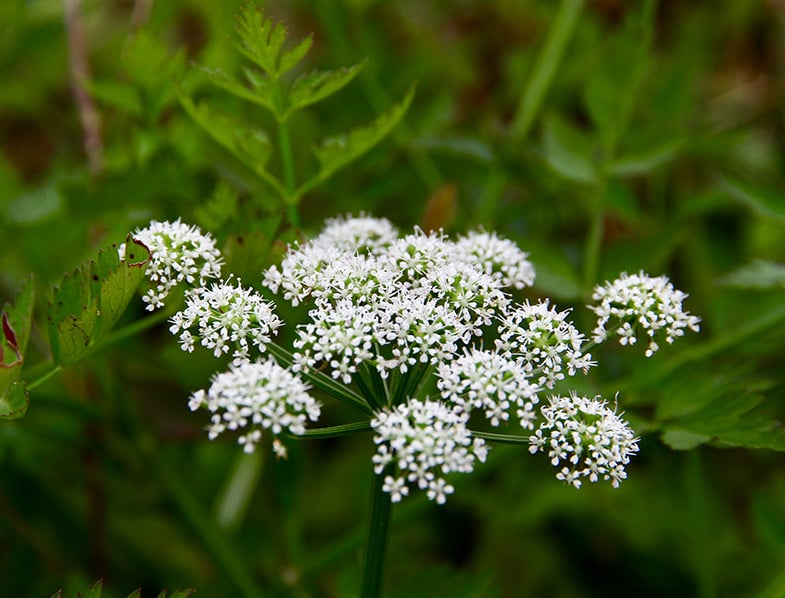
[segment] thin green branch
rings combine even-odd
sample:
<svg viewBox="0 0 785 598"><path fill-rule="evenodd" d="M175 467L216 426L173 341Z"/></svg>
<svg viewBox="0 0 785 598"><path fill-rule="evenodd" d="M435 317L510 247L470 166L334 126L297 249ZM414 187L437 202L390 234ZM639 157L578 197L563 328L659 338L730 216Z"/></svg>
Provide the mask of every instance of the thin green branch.
<svg viewBox="0 0 785 598"><path fill-rule="evenodd" d="M525 444L529 444L529 436L519 436L486 432L472 431L472 435L478 438L501 444L511 444L516 445Z"/></svg>
<svg viewBox="0 0 785 598"><path fill-rule="evenodd" d="M318 439L339 437L353 434L359 432L363 432L371 430L370 421L362 421L322 428L308 429L302 434L296 435L292 435L293 438Z"/></svg>

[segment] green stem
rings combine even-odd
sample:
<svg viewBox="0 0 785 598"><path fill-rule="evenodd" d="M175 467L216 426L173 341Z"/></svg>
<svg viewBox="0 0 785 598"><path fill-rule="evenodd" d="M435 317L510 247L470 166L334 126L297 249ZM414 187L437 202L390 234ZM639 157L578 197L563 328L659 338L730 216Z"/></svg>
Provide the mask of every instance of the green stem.
<svg viewBox="0 0 785 598"><path fill-rule="evenodd" d="M296 187L293 156L290 136L289 132L287 120L279 120L278 125L281 154L284 172L284 181L290 201Z"/></svg>
<svg viewBox="0 0 785 598"><path fill-rule="evenodd" d="M392 506L389 494L385 493L382 489L387 469L374 476L373 485L371 491L371 513L364 559L362 587L360 594L361 598L375 598L381 595L382 578L385 555L387 544L388 530Z"/></svg>
<svg viewBox="0 0 785 598"><path fill-rule="evenodd" d="M584 247L584 278L583 283L584 293L587 297L591 295L591 291L594 285L598 275L601 250L604 228L604 215L602 207L602 196L604 193L604 185L601 185L592 201L589 228Z"/></svg>
<svg viewBox="0 0 785 598"><path fill-rule="evenodd" d="M526 137L542 104L547 91L550 86L564 51L573 33L578 16L585 0L563 0L550 29L543 49L537 58L530 80L520 100L515 118L511 127L511 134L518 139L522 139Z"/></svg>
<svg viewBox="0 0 785 598"><path fill-rule="evenodd" d="M294 438L315 439L331 438L336 437L349 435L358 432L369 431L371 428L369 421L363 421L333 426L306 430L303 434L293 436Z"/></svg>
<svg viewBox="0 0 785 598"><path fill-rule="evenodd" d="M51 369L41 376L35 380L27 384L27 390L31 391L44 383L51 378L60 373L63 369L61 365L56 365Z"/></svg>
<svg viewBox="0 0 785 598"><path fill-rule="evenodd" d="M512 444L516 445L525 444L529 444L529 436L519 436L486 432L475 431L471 431L472 436L497 443L504 444Z"/></svg>

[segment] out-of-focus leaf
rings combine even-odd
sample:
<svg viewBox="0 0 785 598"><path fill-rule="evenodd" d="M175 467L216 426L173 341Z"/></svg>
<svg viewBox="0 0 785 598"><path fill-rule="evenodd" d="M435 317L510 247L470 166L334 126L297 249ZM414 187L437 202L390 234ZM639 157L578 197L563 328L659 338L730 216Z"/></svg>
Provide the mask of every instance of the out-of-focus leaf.
<svg viewBox="0 0 785 598"><path fill-rule="evenodd" d="M200 67L200 69L209 79L214 84L238 97L265 107L274 112L275 110L272 87L267 77L248 71L246 72L252 74L248 78L252 85L252 89L247 87L239 81L217 69L212 69L205 67Z"/></svg>
<svg viewBox="0 0 785 598"><path fill-rule="evenodd" d="M205 102L196 103L190 98L182 95L179 100L187 112L205 132L242 162L258 173L266 171L265 166L270 156L271 148L267 134L262 130L252 128L240 121L222 112L212 109Z"/></svg>
<svg viewBox="0 0 785 598"><path fill-rule="evenodd" d="M752 183L728 176L724 176L721 180L721 185L730 195L762 216L785 219L785 204L783 190Z"/></svg>
<svg viewBox="0 0 785 598"><path fill-rule="evenodd" d="M390 133L403 117L407 110L414 96L414 87L412 87L402 101L381 115L372 123L365 127L355 129L344 135L327 139L320 146L313 148L320 165L320 171L316 177L303 186L309 188L317 182L327 178L337 171L368 151Z"/></svg>
<svg viewBox="0 0 785 598"><path fill-rule="evenodd" d="M719 284L729 287L764 290L773 289L785 289L785 264L763 260L756 260L751 263L737 269L719 279Z"/></svg>
<svg viewBox="0 0 785 598"><path fill-rule="evenodd" d="M608 166L608 170L611 175L618 177L631 177L649 174L675 157L679 150L684 144L683 140L678 139L676 140L669 140L658 146L653 146L647 151L639 153L625 155L615 160Z"/></svg>
<svg viewBox="0 0 785 598"><path fill-rule="evenodd" d="M350 82L365 66L365 61L352 66L336 70L322 71L314 71L299 76L293 83L289 93L289 102L290 106L287 114L320 101L340 90Z"/></svg>
<svg viewBox="0 0 785 598"><path fill-rule="evenodd" d="M120 81L112 80L104 81L91 81L89 84L89 89L93 97L106 106L110 107L134 116L140 116L142 113L142 102L136 87Z"/></svg>
<svg viewBox="0 0 785 598"><path fill-rule="evenodd" d="M89 260L72 273L65 276L55 290L52 301L49 306L48 323L51 347L55 363L65 366L72 364L81 359L92 345L112 328L128 305L143 277L149 257L148 249L129 236L125 249L124 259L120 259L117 246L113 245L99 253L96 260Z"/></svg>
<svg viewBox="0 0 785 598"><path fill-rule="evenodd" d="M710 441L711 437L704 434L698 434L690 431L682 430L676 428L672 428L665 431L661 436L662 442L675 450L688 450Z"/></svg>
<svg viewBox="0 0 785 598"><path fill-rule="evenodd" d="M563 301L579 300L582 294L582 287L579 274L563 252L555 251L553 247L545 244L538 243L531 239L527 239L521 243L521 247L530 254L529 259L534 266L536 277L534 286L538 291Z"/></svg>
<svg viewBox="0 0 785 598"><path fill-rule="evenodd" d="M721 372L714 372L709 366L674 372L661 389L662 398L657 404L656 417L661 423L663 441L674 448L683 449L692 448L706 442L718 443L723 446L785 450L785 429L760 408L765 399L763 394L771 385L764 381L750 380L750 373L739 370L727 369Z"/></svg>
<svg viewBox="0 0 785 598"><path fill-rule="evenodd" d="M277 78L282 71L279 67L279 56L288 34L285 26L281 23L275 23L273 19L265 16L263 11L249 2L242 5L237 18L237 32L240 40L239 49L247 58L256 64L272 77ZM297 46L292 52L288 53L287 65L301 52L303 56L310 46L310 38L306 38L306 40ZM308 46L303 50L303 45Z"/></svg>
<svg viewBox="0 0 785 598"><path fill-rule="evenodd" d="M15 381L8 386L0 397L0 419L12 420L22 417L26 414L29 403L29 395L24 381Z"/></svg>
<svg viewBox="0 0 785 598"><path fill-rule="evenodd" d="M54 182L50 182L39 188L26 192L10 201L6 210L5 219L9 222L25 225L36 224L53 217L60 213L63 207L57 186Z"/></svg>
<svg viewBox="0 0 785 598"><path fill-rule="evenodd" d="M491 146L479 139L467 137L449 136L445 137L427 136L414 140L412 145L418 149L428 150L453 154L457 156L472 159L482 163L492 163L497 159Z"/></svg>
<svg viewBox="0 0 785 598"><path fill-rule="evenodd" d="M590 146L587 139L576 129L568 125L561 119L552 114L544 120L542 139L542 145L545 162L554 173L569 181L584 184L594 184L597 180L597 172L591 158Z"/></svg>
<svg viewBox="0 0 785 598"><path fill-rule="evenodd" d="M24 357L31 327L33 306L33 289L32 280L28 280L20 291L12 305L6 304L0 317L0 418L7 419L13 419L23 416L27 410L28 400L28 394L24 383L19 380L24 361Z"/></svg>
<svg viewBox="0 0 785 598"><path fill-rule="evenodd" d="M194 213L197 224L204 229L214 231L220 228L235 217L238 209L238 197L236 192L227 183L219 182L210 198L204 203L196 208Z"/></svg>
<svg viewBox="0 0 785 598"><path fill-rule="evenodd" d="M294 47L282 53L279 60L278 70L279 74L286 73L296 66L304 57L310 49L313 43L313 35L308 35L298 44Z"/></svg>
<svg viewBox="0 0 785 598"><path fill-rule="evenodd" d="M184 63L184 55L180 53L172 55L158 37L145 30L140 30L128 42L121 56L121 62L123 69L137 87L147 90L156 90L168 85L172 76Z"/></svg>

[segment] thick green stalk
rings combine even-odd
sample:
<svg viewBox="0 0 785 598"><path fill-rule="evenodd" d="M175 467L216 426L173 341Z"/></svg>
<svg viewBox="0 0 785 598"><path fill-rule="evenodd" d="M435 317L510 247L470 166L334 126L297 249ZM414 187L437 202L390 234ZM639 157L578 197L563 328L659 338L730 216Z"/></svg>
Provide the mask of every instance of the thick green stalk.
<svg viewBox="0 0 785 598"><path fill-rule="evenodd" d="M392 506L390 495L383 491L384 480L387 469L374 477L371 493L371 511L364 560L362 586L360 594L361 598L375 598L381 595L383 571L387 542L388 530Z"/></svg>
<svg viewBox="0 0 785 598"><path fill-rule="evenodd" d="M511 128L511 134L515 137L521 139L525 138L531 127L554 77L563 53L572 36L578 16L585 0L563 0L551 27L542 51L538 56L531 77L519 103L515 118Z"/></svg>

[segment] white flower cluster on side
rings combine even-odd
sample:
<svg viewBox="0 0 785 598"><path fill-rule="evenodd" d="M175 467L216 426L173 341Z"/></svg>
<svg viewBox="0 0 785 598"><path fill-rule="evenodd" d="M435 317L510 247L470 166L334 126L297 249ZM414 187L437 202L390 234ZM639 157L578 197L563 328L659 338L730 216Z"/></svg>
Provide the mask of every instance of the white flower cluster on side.
<svg viewBox="0 0 785 598"><path fill-rule="evenodd" d="M285 457L287 451L277 436L284 432L299 435L304 433L306 420L317 421L321 410L319 403L308 394L309 387L295 374L277 364L272 358L255 362L245 361L235 364L227 371L214 376L208 390L199 390L192 394L188 404L191 411L205 407L211 414L211 424L208 428L210 440L228 430L232 431L241 430L245 433L237 439L247 453L253 452L256 444L262 439L262 430L269 430L274 436L273 447L278 456Z"/></svg>
<svg viewBox="0 0 785 598"><path fill-rule="evenodd" d="M618 325L617 333L621 345L631 345L636 343L638 330L643 330L650 342L644 354L650 358L659 348L655 338L662 330L667 343L671 344L676 338L684 335L686 328L696 332L700 329L700 319L684 311L681 304L688 295L675 289L666 276L652 277L643 272L631 275L624 273L618 278L601 286L595 287L592 298L600 303L588 307L598 315L597 325L593 332L595 343L603 342L609 334L609 324Z"/></svg>
<svg viewBox="0 0 785 598"><path fill-rule="evenodd" d="M625 469L632 455L638 452L638 440L629 426L619 415L607 407L606 402L578 396L573 393L570 397L556 396L549 398L549 405L541 408L542 422L534 434L530 436L530 453L547 452L552 464L558 468L557 478L580 489L582 478L588 478L590 482L596 482L600 479L611 480L613 487L617 487L627 476Z"/></svg>
<svg viewBox="0 0 785 598"><path fill-rule="evenodd" d="M501 318L499 329L500 337L496 342L497 352L516 360L523 368L527 376L537 376L537 383L552 388L558 380L563 380L565 371L572 376L579 370L585 372L597 363L591 360L591 354L582 354L581 348L585 338L567 318L569 311L558 311L546 301L535 304L525 303L504 314Z"/></svg>
<svg viewBox="0 0 785 598"><path fill-rule="evenodd" d="M146 277L154 286L142 297L148 311L163 307L165 298L177 284L184 282L192 286L203 286L207 280L220 277L222 263L219 250L215 247L215 240L208 234L204 234L195 226L188 226L178 219L173 222L151 221L147 227L134 231L133 237L144 244L149 250L151 257L146 272Z"/></svg>
<svg viewBox="0 0 785 598"><path fill-rule="evenodd" d="M280 267L273 266L265 272L264 285L296 305L308 300L314 303L308 322L298 328L296 367L302 369L328 365L334 378L350 383L360 361L367 361L385 378L394 369L404 373L417 364L436 364L455 355L461 347L467 345L508 308L511 300L504 290L508 287L522 288L533 283L534 272L526 254L510 242L481 231L454 243L441 233L428 233L418 230L399 239L396 230L386 219L348 218L329 221L324 231L310 242L290 249Z"/></svg>
<svg viewBox="0 0 785 598"><path fill-rule="evenodd" d="M263 353L272 335L284 323L273 312L274 305L252 290L243 288L239 279L235 285L228 282L214 283L209 287L200 287L186 292L186 307L171 318L170 332L175 335L180 335L180 345L183 350L192 352L196 341L219 357L233 349L233 356L236 360L247 359L249 355L249 342Z"/></svg>
<svg viewBox="0 0 785 598"><path fill-rule="evenodd" d="M453 472L466 473L473 471L475 460L485 461L488 449L483 440L473 437L467 427L468 413L450 408L440 401L410 399L407 403L399 405L391 410L378 412L370 423L375 432L374 441L378 447L373 459L377 476L384 473L388 465L394 464L397 475L385 475L383 490L391 495L392 502L398 502L409 493L409 484L415 484L420 490L425 490L428 498L442 505L454 489L442 476Z"/></svg>
<svg viewBox="0 0 785 598"><path fill-rule="evenodd" d="M532 430L538 414L535 407L539 400L537 394L541 388L537 385L530 383L523 368L515 361L491 351L471 349L452 361L439 364L437 386L445 400L468 412L475 408L484 409L486 417L493 427L509 421L511 411L515 408L515 414L524 429Z"/></svg>

